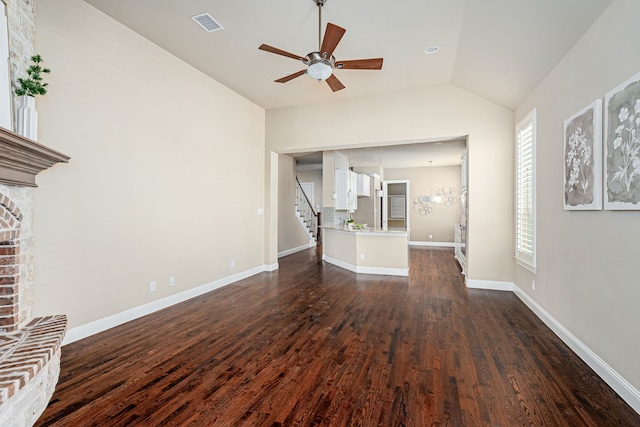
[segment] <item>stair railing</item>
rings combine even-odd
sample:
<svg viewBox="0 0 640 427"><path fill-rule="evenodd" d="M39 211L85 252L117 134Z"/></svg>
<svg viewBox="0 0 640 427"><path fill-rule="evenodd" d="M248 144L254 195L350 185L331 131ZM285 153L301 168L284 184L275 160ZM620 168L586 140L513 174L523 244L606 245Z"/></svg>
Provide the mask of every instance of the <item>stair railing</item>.
<svg viewBox="0 0 640 427"><path fill-rule="evenodd" d="M320 234L321 222L321 213L315 211L315 210L304 191L296 175L296 208L299 212L303 220L309 229L313 237L316 239L317 243L320 243L320 239L321 233Z"/></svg>

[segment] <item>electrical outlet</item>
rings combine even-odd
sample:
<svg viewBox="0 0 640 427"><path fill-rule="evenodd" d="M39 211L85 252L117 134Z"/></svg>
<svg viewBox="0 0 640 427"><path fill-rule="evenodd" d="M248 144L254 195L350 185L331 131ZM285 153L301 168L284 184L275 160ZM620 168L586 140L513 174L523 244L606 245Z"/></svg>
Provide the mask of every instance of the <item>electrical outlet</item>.
<svg viewBox="0 0 640 427"><path fill-rule="evenodd" d="M360 255L360 260L365 260L365 255L366 254L362 253Z"/></svg>
<svg viewBox="0 0 640 427"><path fill-rule="evenodd" d="M175 277L171 276L173 277L170 277L169 282L169 286L174 286L175 284Z"/></svg>
<svg viewBox="0 0 640 427"><path fill-rule="evenodd" d="M152 281L150 284L150 291L152 292L156 291L157 287L157 285L156 281Z"/></svg>
<svg viewBox="0 0 640 427"><path fill-rule="evenodd" d="M429 239L432 239L433 237L433 235L431 234L429 234Z"/></svg>
<svg viewBox="0 0 640 427"><path fill-rule="evenodd" d="M235 261L233 258L230 262L230 267L233 268L235 267Z"/></svg>
<svg viewBox="0 0 640 427"><path fill-rule="evenodd" d="M536 285L535 280L532 280L531 282L531 286L532 290L535 290L536 289Z"/></svg>

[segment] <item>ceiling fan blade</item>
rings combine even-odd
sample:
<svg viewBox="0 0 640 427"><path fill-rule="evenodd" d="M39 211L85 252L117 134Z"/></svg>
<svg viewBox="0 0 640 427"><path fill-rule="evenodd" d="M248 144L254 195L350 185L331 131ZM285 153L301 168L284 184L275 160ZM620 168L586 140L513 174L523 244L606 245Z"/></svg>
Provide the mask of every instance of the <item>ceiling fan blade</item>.
<svg viewBox="0 0 640 427"><path fill-rule="evenodd" d="M331 57L335 49L346 31L345 29L336 25L331 23L327 23L327 25L324 36L322 44L320 54L327 53L327 58Z"/></svg>
<svg viewBox="0 0 640 427"><path fill-rule="evenodd" d="M334 92L344 89L345 87L333 73L326 81L329 86L332 90Z"/></svg>
<svg viewBox="0 0 640 427"><path fill-rule="evenodd" d="M291 74L288 75L279 79L275 80L275 82L281 83L285 83L306 73L306 70L302 70L295 73Z"/></svg>
<svg viewBox="0 0 640 427"><path fill-rule="evenodd" d="M259 49L265 51L283 56L298 60L303 60L304 58L302 57L285 51L265 44L259 45Z"/></svg>
<svg viewBox="0 0 640 427"><path fill-rule="evenodd" d="M381 70L383 62L383 58L372 58L370 59L349 60L343 61L336 61L336 67L340 67L342 69L357 69L368 70L366 69L375 70Z"/></svg>

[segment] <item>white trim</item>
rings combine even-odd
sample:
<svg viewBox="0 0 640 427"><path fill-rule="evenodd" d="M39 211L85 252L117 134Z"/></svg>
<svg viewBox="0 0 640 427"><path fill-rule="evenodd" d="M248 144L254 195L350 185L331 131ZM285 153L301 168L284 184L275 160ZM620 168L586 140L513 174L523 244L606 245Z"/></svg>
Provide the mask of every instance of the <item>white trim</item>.
<svg viewBox="0 0 640 427"><path fill-rule="evenodd" d="M356 273L368 274L385 275L397 276L408 277L409 273L409 268L394 268L376 267L358 266Z"/></svg>
<svg viewBox="0 0 640 427"><path fill-rule="evenodd" d="M475 289L479 289L499 291L513 291L515 284L511 282L485 280L469 279L467 278L465 281L467 288Z"/></svg>
<svg viewBox="0 0 640 427"><path fill-rule="evenodd" d="M514 284L513 291L524 304L532 311L567 345L617 393L617 394L637 412L640 413L640 391L627 381L602 359L567 329L554 318L527 294Z"/></svg>
<svg viewBox="0 0 640 427"><path fill-rule="evenodd" d="M525 261L517 257L515 257L516 262L519 266L524 268L529 271L533 273L536 273L536 267Z"/></svg>
<svg viewBox="0 0 640 427"><path fill-rule="evenodd" d="M388 227L388 221L392 219L388 217L388 206L385 206L389 196L388 192L388 184L405 184L405 191L404 195L405 199L405 216L404 220L405 224L405 229L410 231L411 196L410 198L410 180L404 179L397 179L393 180L383 180L383 208L382 216L383 230L386 231Z"/></svg>
<svg viewBox="0 0 640 427"><path fill-rule="evenodd" d="M263 265L238 273L223 278L207 284L203 285L138 306L104 318L100 319L69 329L66 334L62 344L63 346L104 331L163 309L236 282L265 271L270 271L271 266Z"/></svg>
<svg viewBox="0 0 640 427"><path fill-rule="evenodd" d="M454 248L456 243L452 242L439 242L419 241L409 241L409 246L415 246L436 247L443 247Z"/></svg>
<svg viewBox="0 0 640 427"><path fill-rule="evenodd" d="M329 263L356 273L357 271L356 272L357 267L355 265L333 258L328 256L324 256L323 258L325 262Z"/></svg>
<svg viewBox="0 0 640 427"><path fill-rule="evenodd" d="M269 265L264 265L263 267L265 272L271 272L276 270L279 269L279 263L276 262L276 263Z"/></svg>
<svg viewBox="0 0 640 427"><path fill-rule="evenodd" d="M351 271L355 273L366 274L388 275L397 276L401 276L405 277L409 275L409 268L392 268L378 267L356 266L352 264L327 256L322 259L326 262Z"/></svg>
<svg viewBox="0 0 640 427"><path fill-rule="evenodd" d="M531 271L535 272L536 264L537 200L536 192L537 186L536 182L537 178L536 170L537 166L536 150L537 144L537 109L533 108L529 113L516 124L515 131L515 194L514 192L515 202L514 206L515 210L515 257ZM521 155L522 145L521 132L530 126L531 128L531 172L530 176L531 192L531 255L522 251L522 236L528 234L520 231L521 219L524 214L520 209L520 204L526 183L521 182L522 178L526 178L527 174L521 170Z"/></svg>
<svg viewBox="0 0 640 427"><path fill-rule="evenodd" d="M283 251L278 253L278 258L279 258L311 248L315 246L316 246L316 242L310 239L309 243L293 248L286 250Z"/></svg>

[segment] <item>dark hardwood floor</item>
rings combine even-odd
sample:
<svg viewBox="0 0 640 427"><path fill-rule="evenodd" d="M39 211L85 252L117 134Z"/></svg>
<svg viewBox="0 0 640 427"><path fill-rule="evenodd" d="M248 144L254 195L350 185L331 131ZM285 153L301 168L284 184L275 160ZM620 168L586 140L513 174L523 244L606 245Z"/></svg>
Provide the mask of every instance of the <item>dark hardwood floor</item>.
<svg viewBox="0 0 640 427"><path fill-rule="evenodd" d="M640 426L639 416L511 293L466 289L451 250L418 248L410 250L411 274L409 278L355 274L319 261L314 249L280 259L280 271L261 274L64 347L60 383L38 426L520 426Z"/></svg>

